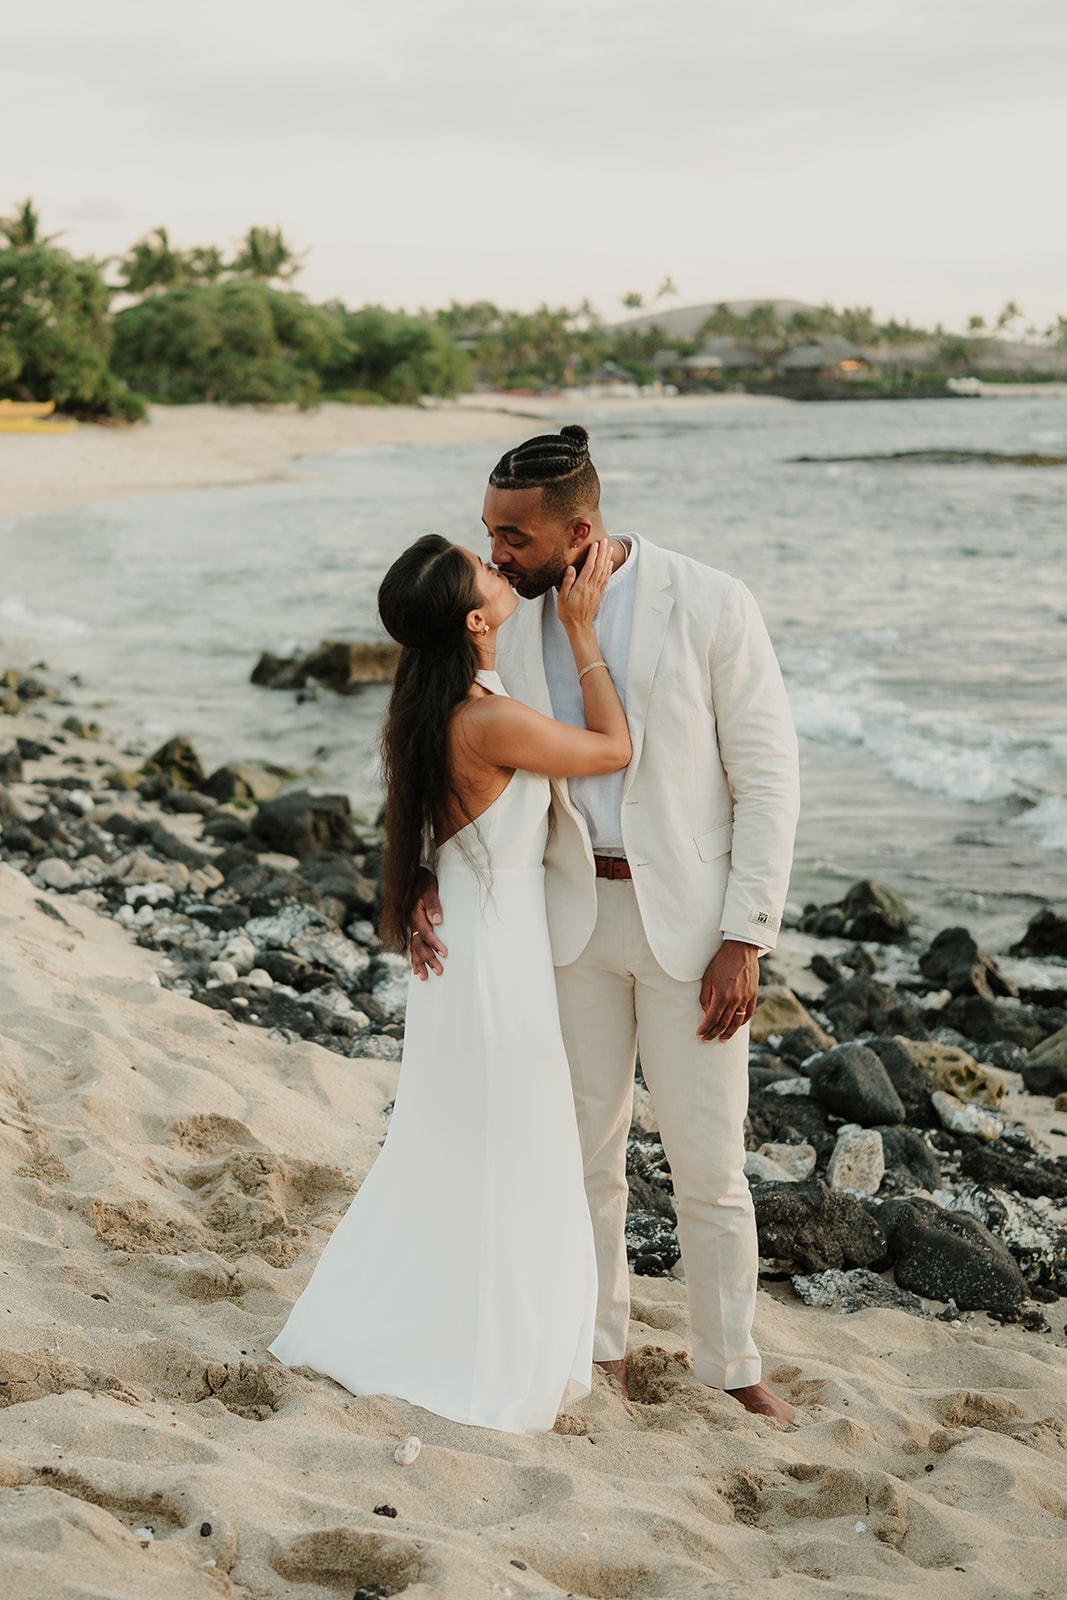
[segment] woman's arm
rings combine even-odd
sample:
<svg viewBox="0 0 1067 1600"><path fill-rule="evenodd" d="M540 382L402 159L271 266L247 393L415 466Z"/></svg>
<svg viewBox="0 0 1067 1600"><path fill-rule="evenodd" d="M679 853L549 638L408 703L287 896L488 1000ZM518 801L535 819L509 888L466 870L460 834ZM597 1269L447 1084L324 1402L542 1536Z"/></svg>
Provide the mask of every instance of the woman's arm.
<svg viewBox="0 0 1067 1600"><path fill-rule="evenodd" d="M577 728L542 715L518 701L490 696L471 705L464 718L463 733L474 754L488 764L534 772L553 777L584 776L614 772L627 765L633 754L626 717L609 671L603 663L592 621L612 570L610 540L593 544L580 574L569 567L559 591L558 613L569 638L581 680L586 728Z"/></svg>

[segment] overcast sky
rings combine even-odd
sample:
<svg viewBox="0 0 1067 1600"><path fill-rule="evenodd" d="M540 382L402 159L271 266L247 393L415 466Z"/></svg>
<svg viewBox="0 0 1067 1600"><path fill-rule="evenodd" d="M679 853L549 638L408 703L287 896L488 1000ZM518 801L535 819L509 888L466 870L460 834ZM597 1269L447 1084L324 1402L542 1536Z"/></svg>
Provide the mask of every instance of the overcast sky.
<svg viewBox="0 0 1067 1600"><path fill-rule="evenodd" d="M230 243L252 223L279 223L309 255L300 283L308 294L413 307L486 297L505 304L575 303L587 294L608 317L623 315L618 297L674 277L684 302L760 296L873 305L878 313L958 326L973 311L993 316L1010 295L1039 325L1067 308L1067 216L1063 159L1067 146L1067 5L1064 0L381 0L180 0L53 0L38 6L7 0L0 18L0 211L31 193L70 248L112 255L161 222L179 244Z"/></svg>

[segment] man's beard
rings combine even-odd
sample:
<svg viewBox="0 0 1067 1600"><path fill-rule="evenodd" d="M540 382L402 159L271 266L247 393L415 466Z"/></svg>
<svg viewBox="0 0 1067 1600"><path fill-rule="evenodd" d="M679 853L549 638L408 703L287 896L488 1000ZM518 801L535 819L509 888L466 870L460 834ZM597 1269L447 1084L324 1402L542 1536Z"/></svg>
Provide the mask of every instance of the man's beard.
<svg viewBox="0 0 1067 1600"><path fill-rule="evenodd" d="M523 574L514 579L507 574L514 590L523 598L534 599L543 595L550 589L559 587L570 563L561 555L532 572Z"/></svg>

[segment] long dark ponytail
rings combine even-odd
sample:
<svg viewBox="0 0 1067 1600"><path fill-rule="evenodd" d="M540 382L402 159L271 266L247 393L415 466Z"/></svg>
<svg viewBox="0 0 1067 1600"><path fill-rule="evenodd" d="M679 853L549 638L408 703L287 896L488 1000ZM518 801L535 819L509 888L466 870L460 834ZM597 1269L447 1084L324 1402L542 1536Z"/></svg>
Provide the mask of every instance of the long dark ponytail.
<svg viewBox="0 0 1067 1600"><path fill-rule="evenodd" d="M480 663L476 643L466 625L467 614L483 605L473 566L464 551L439 535L421 536L388 570L378 592L379 613L386 630L402 646L381 737L382 773L384 778L386 842L383 865L383 903L379 930L383 948L401 952L408 948L410 916L416 901L420 863L434 860L436 843L448 834L455 815L470 816L454 784L449 735L451 711L468 696Z"/></svg>

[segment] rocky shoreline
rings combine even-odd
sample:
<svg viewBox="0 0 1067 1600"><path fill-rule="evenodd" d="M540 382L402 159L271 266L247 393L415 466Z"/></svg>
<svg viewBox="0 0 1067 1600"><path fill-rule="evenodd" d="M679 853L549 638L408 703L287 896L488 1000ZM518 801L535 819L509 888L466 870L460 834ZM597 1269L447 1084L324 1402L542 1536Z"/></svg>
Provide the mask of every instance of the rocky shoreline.
<svg viewBox="0 0 1067 1600"><path fill-rule="evenodd" d="M756 1209L764 1284L790 1284L805 1304L846 1312L881 1304L958 1325L978 1312L1043 1333L1067 1289L1067 921L1048 907L1036 913L1010 953L1035 981L1017 982L961 928L943 929L931 942L913 936L906 906L878 884L864 881L833 906L809 906L788 919L809 944L803 982L786 983L778 953L763 960L760 1004L752 1028L747 1172ZM174 738L150 755L105 741L99 729L71 714L42 675L8 671L0 705L14 719L0 736L0 858L40 890L39 908L62 921L65 897L115 920L155 955L159 984L285 1041L310 1040L343 1057L397 1061L402 1053L407 961L381 951L374 928L380 897L381 829L352 815L346 795L314 793L284 769L234 761L206 774L188 740ZM628 1252L639 1276L680 1274L670 1170L640 1076L628 1152ZM1063 1111L1063 1156L1029 1126L1037 1111Z"/></svg>

